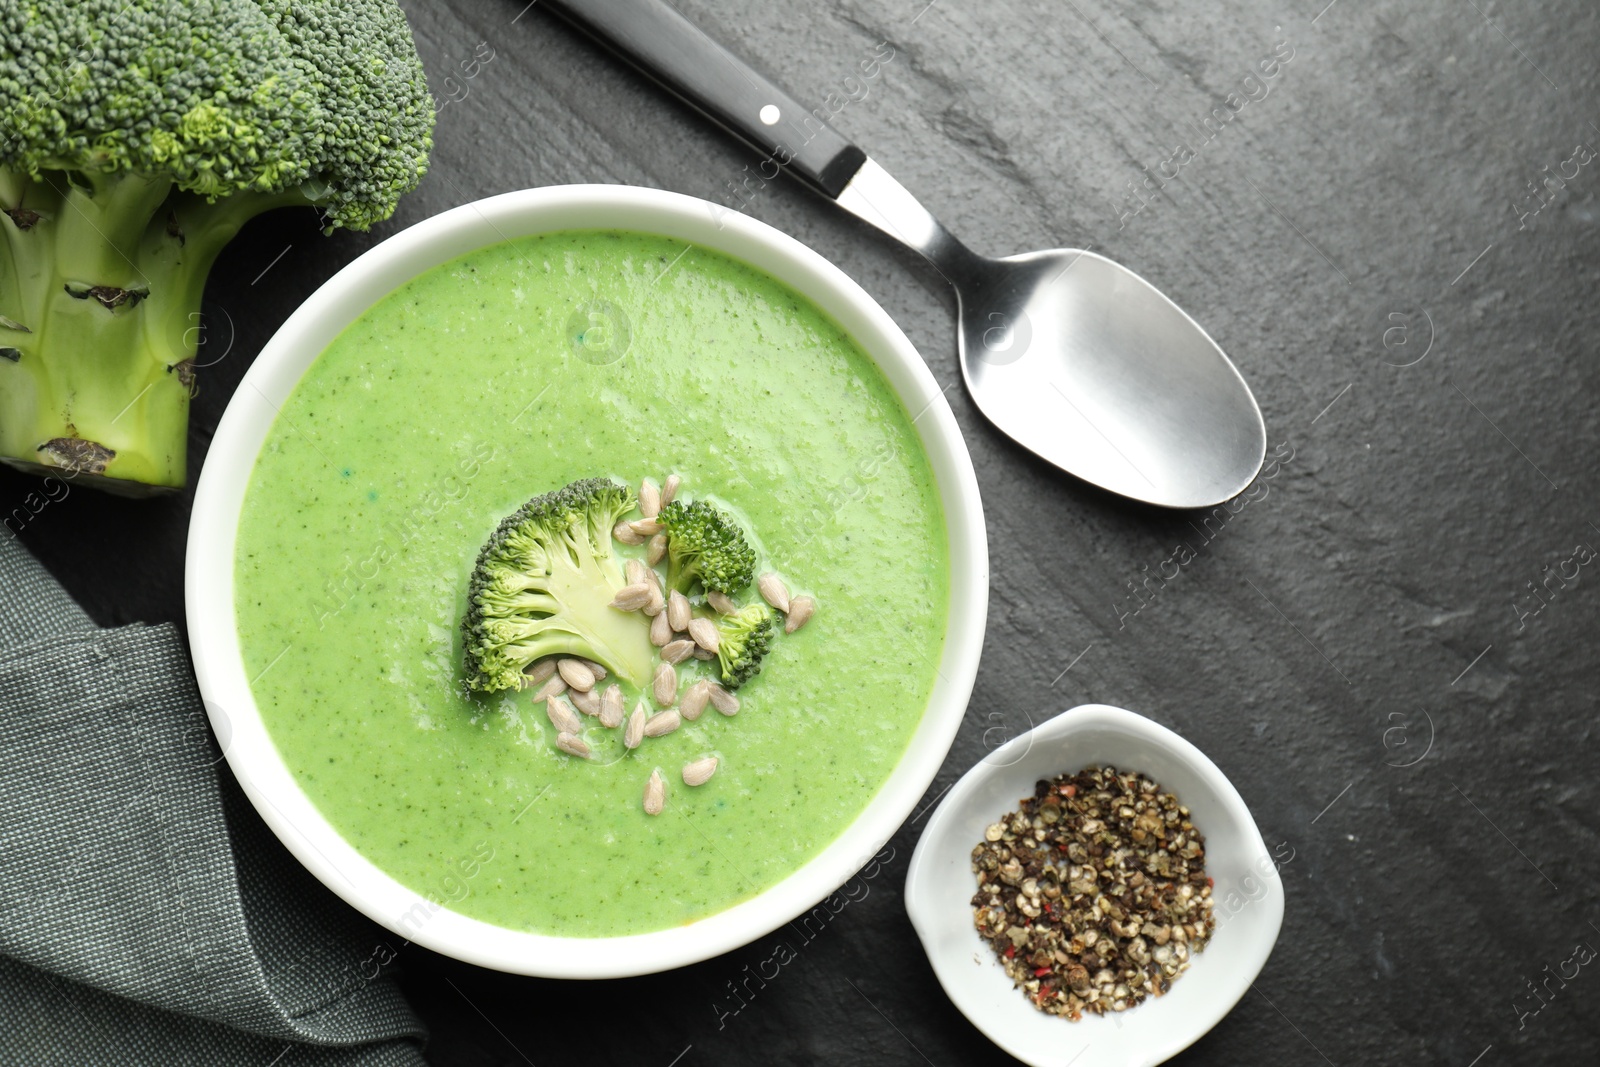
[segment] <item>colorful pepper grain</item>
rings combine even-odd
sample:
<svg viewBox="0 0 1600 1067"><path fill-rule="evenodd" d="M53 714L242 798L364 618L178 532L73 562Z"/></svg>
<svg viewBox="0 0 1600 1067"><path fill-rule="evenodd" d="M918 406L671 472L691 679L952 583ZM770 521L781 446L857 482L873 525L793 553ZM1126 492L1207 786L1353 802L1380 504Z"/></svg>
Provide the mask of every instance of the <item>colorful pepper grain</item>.
<svg viewBox="0 0 1600 1067"><path fill-rule="evenodd" d="M1034 795L989 827L971 856L979 890L971 899L977 930L995 951L1008 975L1039 1010L1077 1020L1087 1012L1121 1011L1166 992L1214 931L1211 883L1205 872L1203 838L1175 797L1147 778L1110 767L1088 767L1075 774L1036 783Z"/></svg>

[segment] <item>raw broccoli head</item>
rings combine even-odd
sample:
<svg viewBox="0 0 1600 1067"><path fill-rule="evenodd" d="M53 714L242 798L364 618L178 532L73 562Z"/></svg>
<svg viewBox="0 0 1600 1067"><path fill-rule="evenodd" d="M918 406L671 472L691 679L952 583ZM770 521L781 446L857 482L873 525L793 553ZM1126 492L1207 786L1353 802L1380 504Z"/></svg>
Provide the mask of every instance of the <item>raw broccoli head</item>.
<svg viewBox="0 0 1600 1067"><path fill-rule="evenodd" d="M320 204L330 225L363 229L390 216L400 195L418 184L431 148L434 108L404 14L393 0L37 0L0 10L0 85L6 86L7 116L0 123L0 168L97 185L120 176L139 175L212 200L247 193L298 192L302 201Z"/></svg>
<svg viewBox="0 0 1600 1067"><path fill-rule="evenodd" d="M686 593L697 580L707 589L730 594L746 587L752 581L756 560L742 529L730 515L703 499L689 504L674 499L661 510L659 518L668 536L668 589Z"/></svg>
<svg viewBox="0 0 1600 1067"><path fill-rule="evenodd" d="M606 478L590 478L532 499L502 521L481 549L469 585L467 610L462 624L466 681L472 690L495 691L520 687L524 669L541 656L562 655L593 659L632 685L642 687L651 675L654 650L649 641L649 619L638 612L623 612L608 606L626 580L612 549L612 528L636 503L631 490Z"/></svg>
<svg viewBox="0 0 1600 1067"><path fill-rule="evenodd" d="M762 661L771 647L776 630L772 614L763 604L751 604L730 615L723 616L717 623L719 638L717 655L723 683L730 688L737 688L759 673Z"/></svg>
<svg viewBox="0 0 1600 1067"><path fill-rule="evenodd" d="M326 228L364 229L389 216L426 169L435 111L404 15L390 0L33 0L0 8L0 286L0 460L42 473L63 467L88 483L128 492L183 485L187 419L204 281L217 253L248 219L270 208L294 204L319 206Z"/></svg>

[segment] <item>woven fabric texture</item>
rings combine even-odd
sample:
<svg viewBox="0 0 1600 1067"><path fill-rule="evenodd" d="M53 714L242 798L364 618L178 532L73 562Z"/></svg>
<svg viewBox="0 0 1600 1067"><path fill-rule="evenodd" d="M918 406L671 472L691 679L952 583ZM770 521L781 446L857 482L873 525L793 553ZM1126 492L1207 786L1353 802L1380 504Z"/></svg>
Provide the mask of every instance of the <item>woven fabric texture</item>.
<svg viewBox="0 0 1600 1067"><path fill-rule="evenodd" d="M172 625L99 629L14 539L0 543L0 958L0 1063L416 1065L424 1032L390 974L400 944L337 900L288 854L252 810L228 771L209 728L181 636Z"/></svg>

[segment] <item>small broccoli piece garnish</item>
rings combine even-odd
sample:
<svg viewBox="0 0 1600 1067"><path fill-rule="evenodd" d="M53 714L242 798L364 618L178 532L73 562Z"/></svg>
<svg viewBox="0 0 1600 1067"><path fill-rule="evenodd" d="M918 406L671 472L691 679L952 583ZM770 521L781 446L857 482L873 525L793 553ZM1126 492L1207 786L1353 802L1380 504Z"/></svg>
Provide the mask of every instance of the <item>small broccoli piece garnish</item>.
<svg viewBox="0 0 1600 1067"><path fill-rule="evenodd" d="M748 544L743 531L732 517L711 503L700 499L689 505L675 499L663 508L658 517L668 536L668 589L687 594L696 579L707 589L731 594L751 583L755 566L755 554Z"/></svg>
<svg viewBox="0 0 1600 1067"><path fill-rule="evenodd" d="M136 496L185 484L187 428L206 277L219 251L250 218L280 206L318 207L325 227L364 230L393 213L399 197L416 187L427 166L435 109L405 15L392 0L33 0L0 6L0 338L0 461L38 474L65 469L88 485Z"/></svg>
<svg viewBox="0 0 1600 1067"><path fill-rule="evenodd" d="M762 604L751 604L730 615L723 616L717 623L719 638L717 654L723 682L729 688L737 688L759 673L763 659L771 647L776 630L771 612Z"/></svg>
<svg viewBox="0 0 1600 1067"><path fill-rule="evenodd" d="M520 687L524 669L542 656L563 655L595 660L632 685L642 687L652 674L654 649L649 640L649 618L641 613L620 611L608 605L625 583L624 573L612 550L612 528L636 503L631 490L606 478L584 479L531 500L501 522L480 551L470 584L467 610L462 624L466 678L469 688L488 692Z"/></svg>

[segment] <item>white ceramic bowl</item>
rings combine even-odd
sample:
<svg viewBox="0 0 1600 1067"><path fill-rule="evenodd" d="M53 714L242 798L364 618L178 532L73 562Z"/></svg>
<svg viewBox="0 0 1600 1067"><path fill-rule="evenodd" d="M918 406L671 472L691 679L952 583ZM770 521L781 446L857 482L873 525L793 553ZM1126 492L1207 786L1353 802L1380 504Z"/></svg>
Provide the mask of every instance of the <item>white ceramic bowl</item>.
<svg viewBox="0 0 1600 1067"><path fill-rule="evenodd" d="M1103 705L1086 705L1066 711L994 751L957 781L931 817L910 863L905 891L908 912L942 986L959 1010L1003 1050L1036 1067L1151 1067L1177 1054L1213 1027L1243 996L1269 957L1281 925L1285 898L1275 865L1244 802L1220 770L1192 744L1166 728L1132 712ZM1038 1011L1018 992L974 926L970 900L977 888L969 857L987 827L1033 792L1035 782L1098 764L1146 774L1180 799L1205 838L1218 930L1167 993L1123 1012L1071 1021Z"/></svg>
<svg viewBox="0 0 1600 1067"><path fill-rule="evenodd" d="M186 561L187 618L195 666L207 711L231 768L263 818L296 857L341 898L397 934L444 954L499 970L554 977L611 977L654 972L695 962L741 946L789 921L843 883L874 854L909 814L946 757L970 696L981 647L987 600L987 549L979 492L969 456L941 389L904 333L860 286L818 254L764 223L688 196L634 187L593 185L543 188L505 194L452 209L392 236L341 270L294 312L260 353L228 406L207 456L194 503ZM423 271L480 247L523 235L583 228L623 229L678 238L743 260L807 296L851 334L878 365L909 411L922 413L915 424L936 478L949 536L951 571L948 629L936 686L922 721L885 785L841 836L796 872L757 896L693 924L645 934L604 939L552 937L500 928L432 904L375 867L334 830L300 789L268 736L249 688L234 621L234 547L248 478L277 410L314 359L340 331L385 294Z"/></svg>

